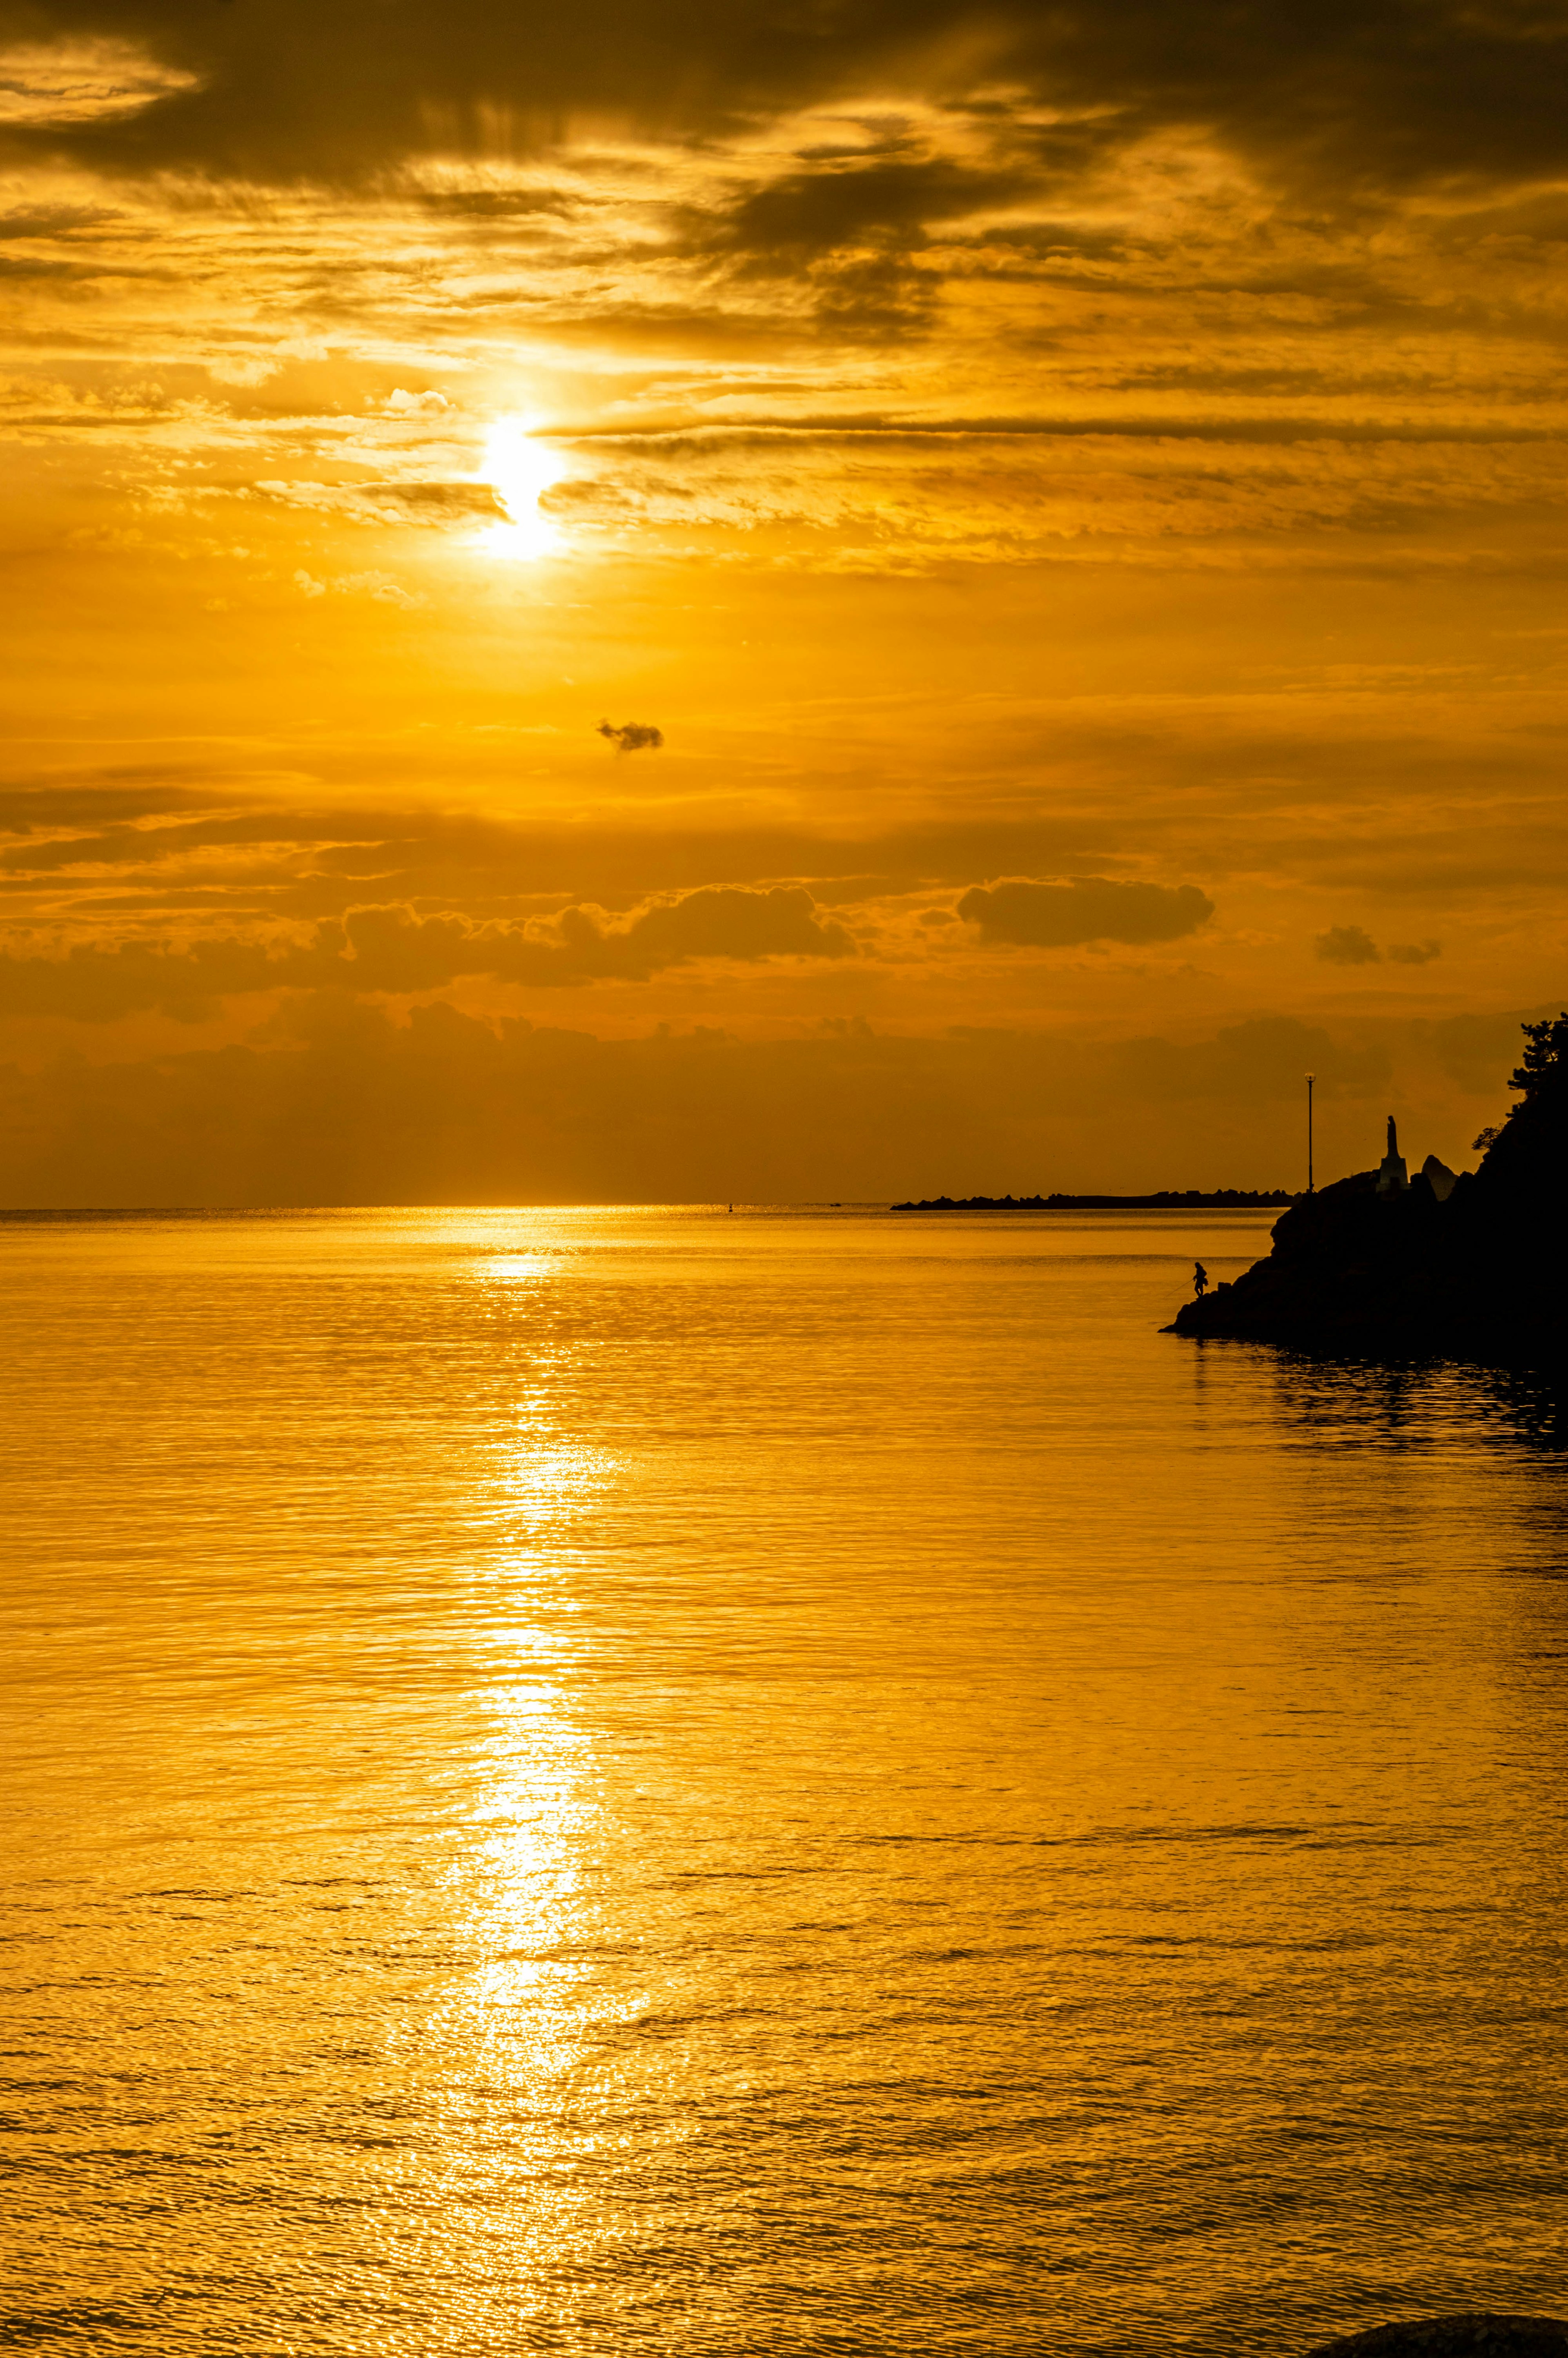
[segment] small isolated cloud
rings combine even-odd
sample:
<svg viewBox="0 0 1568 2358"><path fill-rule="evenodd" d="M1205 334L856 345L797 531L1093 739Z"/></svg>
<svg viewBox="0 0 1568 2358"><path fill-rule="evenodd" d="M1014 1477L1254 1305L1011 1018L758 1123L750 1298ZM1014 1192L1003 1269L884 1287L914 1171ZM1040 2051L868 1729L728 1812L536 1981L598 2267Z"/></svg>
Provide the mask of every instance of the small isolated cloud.
<svg viewBox="0 0 1568 2358"><path fill-rule="evenodd" d="M434 389L416 394L398 387L379 405L384 413L394 417L410 417L438 416L451 409L453 405L446 395Z"/></svg>
<svg viewBox="0 0 1568 2358"><path fill-rule="evenodd" d="M604 719L598 726L597 732L614 745L619 752L629 753L644 749L658 750L665 742L662 730L656 726L629 722L616 727Z"/></svg>
<svg viewBox="0 0 1568 2358"><path fill-rule="evenodd" d="M1370 936L1359 925L1335 926L1315 938L1314 948L1317 959L1342 965L1356 965L1380 961L1381 953Z"/></svg>
<svg viewBox="0 0 1568 2358"><path fill-rule="evenodd" d="M1057 947L1105 940L1138 945L1174 939L1196 931L1214 913L1214 903L1198 888L1118 882L1101 878L1078 878L1058 882L1011 881L968 891L957 903L957 915L979 927L985 943Z"/></svg>
<svg viewBox="0 0 1568 2358"><path fill-rule="evenodd" d="M1387 955L1391 961L1410 965L1422 965L1440 957L1442 953L1442 944L1435 939L1417 944L1396 944L1390 946Z"/></svg>
<svg viewBox="0 0 1568 2358"><path fill-rule="evenodd" d="M423 594L408 592L393 576L376 569L332 577L330 582L318 579L303 568L296 569L293 579L300 594L310 600L324 597L330 590L335 594L365 597L408 611L427 604Z"/></svg>

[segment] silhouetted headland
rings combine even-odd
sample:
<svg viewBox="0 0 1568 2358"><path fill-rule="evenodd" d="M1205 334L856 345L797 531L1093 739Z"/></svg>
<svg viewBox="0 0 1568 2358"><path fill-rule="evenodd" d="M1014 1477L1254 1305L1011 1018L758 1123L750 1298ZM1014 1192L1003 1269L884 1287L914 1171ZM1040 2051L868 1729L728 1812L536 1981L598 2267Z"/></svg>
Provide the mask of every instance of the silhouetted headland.
<svg viewBox="0 0 1568 2358"><path fill-rule="evenodd" d="M906 1202L890 1206L894 1212L992 1211L1256 1209L1288 1206L1295 1199L1285 1190L1258 1192L1228 1189L1214 1191L1162 1191L1147 1195L1073 1195L1059 1193L1023 1198L976 1196L966 1199L939 1198Z"/></svg>
<svg viewBox="0 0 1568 2358"><path fill-rule="evenodd" d="M1509 1084L1521 1097L1500 1128L1476 1141L1490 1141L1477 1171L1456 1177L1433 1156L1411 1180L1390 1119L1388 1150L1380 1165L1296 1199L1274 1227L1272 1251L1238 1279L1184 1304L1168 1332L1379 1354L1441 1354L1540 1362L1562 1357L1564 1237L1563 1173L1568 1140L1568 1011L1552 1020L1526 1025L1527 1052Z"/></svg>
<svg viewBox="0 0 1568 2358"><path fill-rule="evenodd" d="M1568 2324L1541 2316L1488 2313L1466 2313L1376 2327L1315 2348L1306 2358L1568 2358Z"/></svg>

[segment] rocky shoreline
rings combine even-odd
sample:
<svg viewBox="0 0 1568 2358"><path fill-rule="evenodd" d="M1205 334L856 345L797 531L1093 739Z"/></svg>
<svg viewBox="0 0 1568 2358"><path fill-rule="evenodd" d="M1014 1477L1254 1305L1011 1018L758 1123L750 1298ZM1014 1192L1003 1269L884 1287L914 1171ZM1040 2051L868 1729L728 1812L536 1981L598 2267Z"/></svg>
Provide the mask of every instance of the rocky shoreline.
<svg viewBox="0 0 1568 2358"><path fill-rule="evenodd" d="M1455 1180L1434 1162L1407 1184L1398 1157L1295 1201L1275 1225L1271 1252L1238 1277L1186 1303L1165 1331L1197 1339L1241 1339L1349 1354L1465 1357L1552 1366L1563 1357L1563 1295L1567 1292L1563 1177L1568 1169L1568 1011L1549 1022L1525 1025L1528 1051L1511 1083L1522 1098L1490 1141L1479 1169Z"/></svg>

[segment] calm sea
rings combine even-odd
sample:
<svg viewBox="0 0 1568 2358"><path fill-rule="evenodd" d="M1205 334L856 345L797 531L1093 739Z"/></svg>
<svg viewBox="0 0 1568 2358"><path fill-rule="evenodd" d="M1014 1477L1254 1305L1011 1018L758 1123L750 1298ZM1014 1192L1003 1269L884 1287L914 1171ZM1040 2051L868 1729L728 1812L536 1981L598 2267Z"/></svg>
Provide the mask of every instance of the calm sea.
<svg viewBox="0 0 1568 2358"><path fill-rule="evenodd" d="M1340 1367L1162 1336L1199 1257L1227 1275L1266 1245L1259 1217L952 1217L723 1207L4 1219L5 1891L3 2023L11 2251L0 2344L32 2351L424 2357L428 2353L1288 2353L1380 2318L1472 2306L1565 2312L1564 1886L1568 1879L1568 1481L1551 1401L1526 1382L1454 1367Z"/></svg>

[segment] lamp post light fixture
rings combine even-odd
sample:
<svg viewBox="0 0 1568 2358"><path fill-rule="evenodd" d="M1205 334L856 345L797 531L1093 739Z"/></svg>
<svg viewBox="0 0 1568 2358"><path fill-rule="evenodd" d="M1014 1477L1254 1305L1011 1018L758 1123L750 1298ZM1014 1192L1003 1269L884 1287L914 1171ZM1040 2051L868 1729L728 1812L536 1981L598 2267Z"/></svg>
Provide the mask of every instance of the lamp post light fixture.
<svg viewBox="0 0 1568 2358"><path fill-rule="evenodd" d="M1309 1072L1305 1076L1308 1095L1307 1121L1308 1171L1308 1194L1314 1192L1313 1095L1315 1076Z"/></svg>

